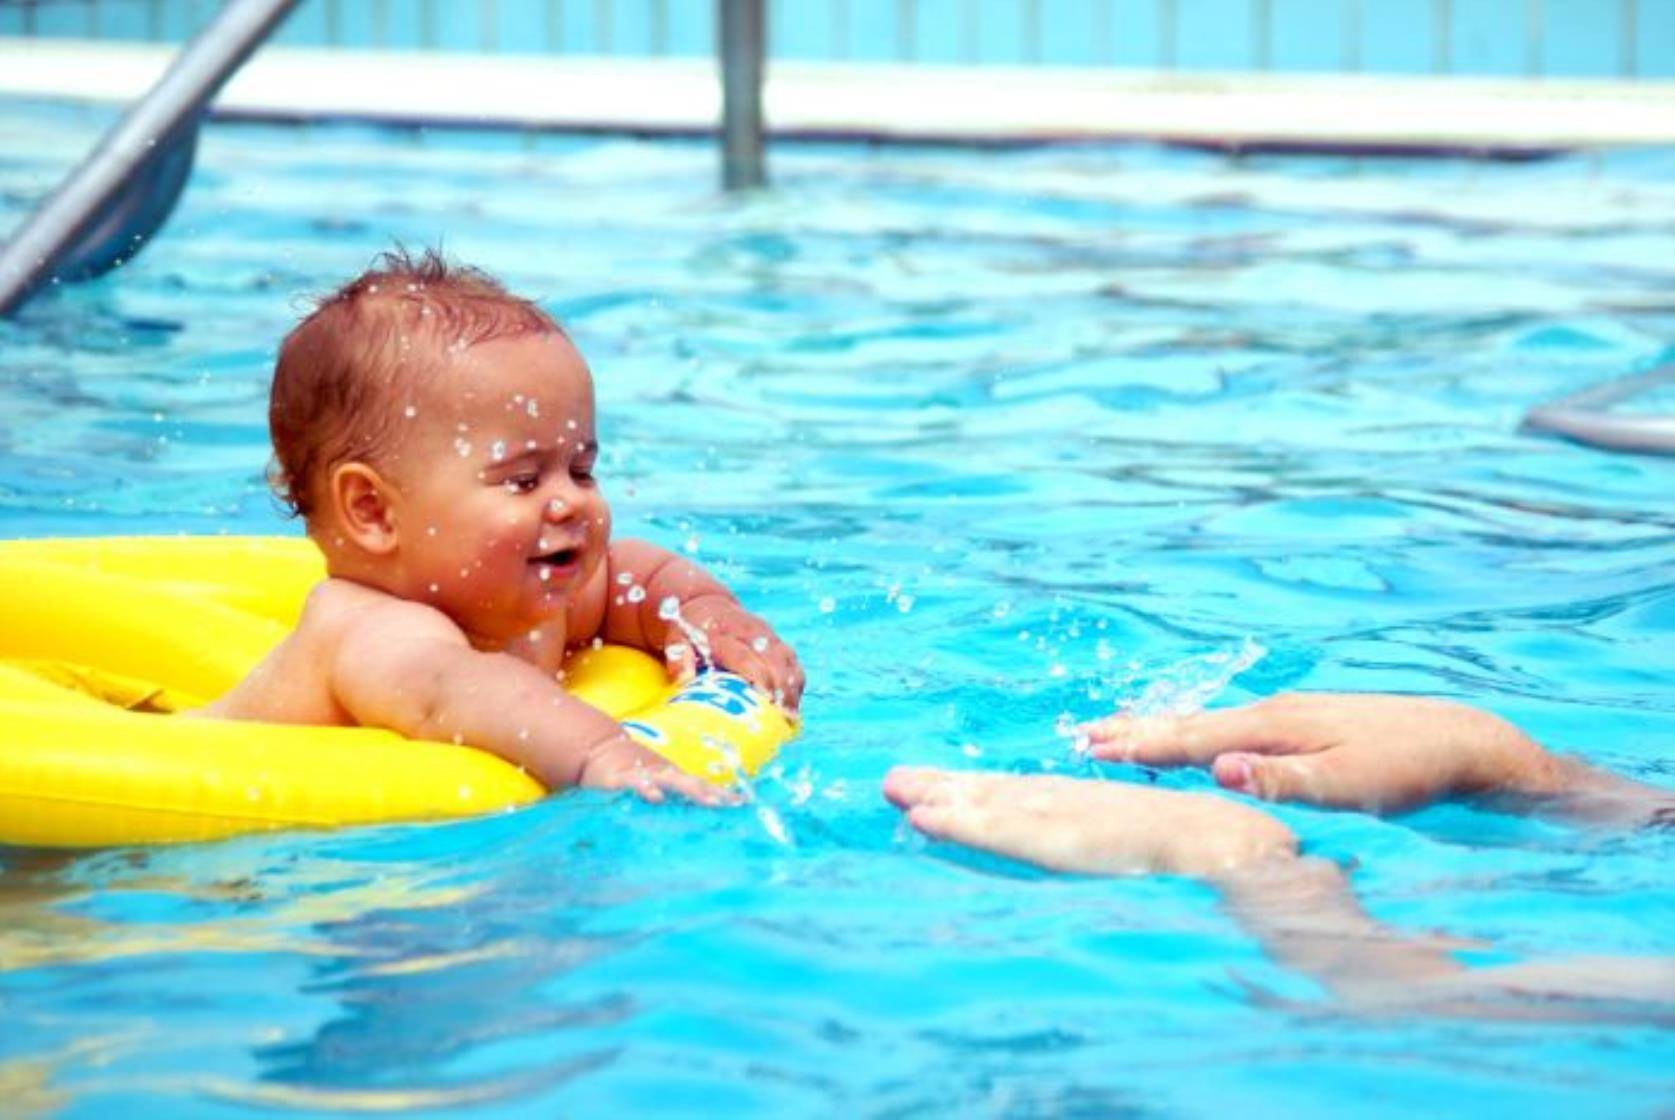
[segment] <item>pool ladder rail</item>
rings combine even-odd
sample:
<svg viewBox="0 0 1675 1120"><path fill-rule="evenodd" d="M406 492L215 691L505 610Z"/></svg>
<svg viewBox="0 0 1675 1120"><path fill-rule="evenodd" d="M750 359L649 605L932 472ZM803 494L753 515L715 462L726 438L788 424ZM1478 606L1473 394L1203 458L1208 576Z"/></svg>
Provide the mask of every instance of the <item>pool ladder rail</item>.
<svg viewBox="0 0 1675 1120"><path fill-rule="evenodd" d="M229 76L263 43L294 7L298 0L230 0L209 24L184 48L150 91L119 122L88 157L0 249L0 318L11 313L36 291L54 282L87 279L110 270L133 256L168 218L190 174L199 124L206 106Z"/></svg>
<svg viewBox="0 0 1675 1120"><path fill-rule="evenodd" d="M1612 406L1675 381L1675 361L1643 373L1615 379L1529 410L1523 422L1524 429L1556 435L1583 444L1608 450L1650 454L1675 454L1675 413L1626 413L1612 410Z"/></svg>

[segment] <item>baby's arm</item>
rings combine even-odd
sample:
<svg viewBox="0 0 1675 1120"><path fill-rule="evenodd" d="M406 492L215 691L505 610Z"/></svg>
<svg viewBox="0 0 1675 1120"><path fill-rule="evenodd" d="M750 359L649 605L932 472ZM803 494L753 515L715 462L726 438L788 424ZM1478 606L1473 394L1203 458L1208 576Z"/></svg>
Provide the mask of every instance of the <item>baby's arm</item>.
<svg viewBox="0 0 1675 1120"><path fill-rule="evenodd" d="M743 675L794 714L800 702L804 678L795 654L762 619L744 609L730 590L696 564L652 544L637 540L620 540L610 545L609 596L601 637L608 642L623 644L659 653L669 662L672 673L691 673L701 657L716 666ZM708 647L694 651L694 643Z"/></svg>
<svg viewBox="0 0 1675 1120"><path fill-rule="evenodd" d="M473 650L456 626L438 612L413 603L393 602L362 609L345 632L330 666L330 683L336 699L359 724L387 728L414 739L470 744L520 766L550 790L574 786L633 788L649 800L661 800L664 789L707 804L724 799L713 787L678 770L627 736L614 720L567 693L533 665L506 654Z"/></svg>

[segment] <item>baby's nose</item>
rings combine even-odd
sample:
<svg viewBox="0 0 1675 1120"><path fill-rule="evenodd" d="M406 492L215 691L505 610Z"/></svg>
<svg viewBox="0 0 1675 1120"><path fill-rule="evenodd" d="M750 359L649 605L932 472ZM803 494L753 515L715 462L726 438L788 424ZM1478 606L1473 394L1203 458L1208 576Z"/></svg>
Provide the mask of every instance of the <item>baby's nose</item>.
<svg viewBox="0 0 1675 1120"><path fill-rule="evenodd" d="M551 521L562 521L570 515L571 508L564 498L554 497L547 502L544 508L544 516Z"/></svg>

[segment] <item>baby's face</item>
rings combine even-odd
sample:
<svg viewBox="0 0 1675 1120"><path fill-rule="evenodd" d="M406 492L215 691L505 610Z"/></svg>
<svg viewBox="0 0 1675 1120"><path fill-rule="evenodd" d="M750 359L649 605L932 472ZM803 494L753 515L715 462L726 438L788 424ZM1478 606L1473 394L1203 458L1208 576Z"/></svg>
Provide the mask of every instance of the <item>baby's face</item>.
<svg viewBox="0 0 1675 1120"><path fill-rule="evenodd" d="M497 646L518 638L554 619L593 580L603 578L611 512L593 476L598 453L591 374L566 337L552 333L495 340L447 353L445 370L413 400L397 401L397 423L404 429L392 473L400 492L397 529L404 595L443 610L482 646Z"/></svg>

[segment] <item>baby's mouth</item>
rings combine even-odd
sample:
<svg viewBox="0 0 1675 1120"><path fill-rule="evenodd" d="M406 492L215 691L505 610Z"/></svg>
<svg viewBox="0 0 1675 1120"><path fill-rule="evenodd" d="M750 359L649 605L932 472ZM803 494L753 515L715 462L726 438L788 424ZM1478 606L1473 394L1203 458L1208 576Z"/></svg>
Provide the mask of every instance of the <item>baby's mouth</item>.
<svg viewBox="0 0 1675 1120"><path fill-rule="evenodd" d="M563 548L535 557L531 562L537 565L564 568L574 564L580 559L580 550L575 548Z"/></svg>

